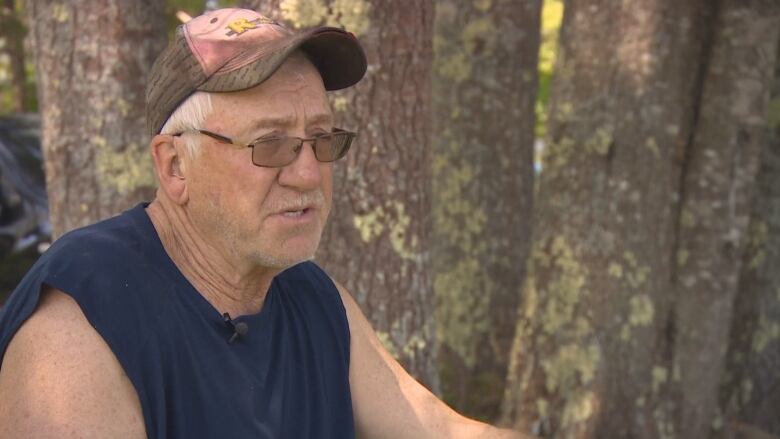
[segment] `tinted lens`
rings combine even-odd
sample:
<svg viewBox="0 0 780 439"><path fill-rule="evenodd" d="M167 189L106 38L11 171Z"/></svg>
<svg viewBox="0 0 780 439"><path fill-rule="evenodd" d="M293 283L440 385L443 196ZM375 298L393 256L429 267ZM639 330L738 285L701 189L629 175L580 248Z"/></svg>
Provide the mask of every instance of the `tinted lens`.
<svg viewBox="0 0 780 439"><path fill-rule="evenodd" d="M317 137L315 149L315 154L318 160L324 162L331 162L339 159L345 155L349 148L352 138L352 134L344 132L337 132Z"/></svg>
<svg viewBox="0 0 780 439"><path fill-rule="evenodd" d="M259 166L272 167L279 167L284 166L292 162L296 158L298 147L300 140L296 138L274 138L272 139L266 139L260 142L254 144L252 158L254 164Z"/></svg>

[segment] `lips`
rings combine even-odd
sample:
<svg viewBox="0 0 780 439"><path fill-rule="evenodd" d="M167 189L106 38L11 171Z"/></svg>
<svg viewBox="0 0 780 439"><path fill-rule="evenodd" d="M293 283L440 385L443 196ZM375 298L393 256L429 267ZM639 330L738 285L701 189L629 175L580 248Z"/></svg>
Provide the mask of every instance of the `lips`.
<svg viewBox="0 0 780 439"><path fill-rule="evenodd" d="M317 207L313 205L306 205L302 206L298 205L299 206L291 206L279 209L274 212L275 215L290 216L299 216L302 214L312 210Z"/></svg>
<svg viewBox="0 0 780 439"><path fill-rule="evenodd" d="M311 209L307 208L303 208L305 209L297 210L288 210L280 213L282 216L292 218L297 218L303 215L309 211Z"/></svg>

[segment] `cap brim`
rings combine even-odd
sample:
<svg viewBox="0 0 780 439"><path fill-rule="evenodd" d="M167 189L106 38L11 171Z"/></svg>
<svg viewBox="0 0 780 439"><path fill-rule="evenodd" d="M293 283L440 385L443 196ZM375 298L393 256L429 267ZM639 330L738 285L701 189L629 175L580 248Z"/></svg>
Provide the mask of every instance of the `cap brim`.
<svg viewBox="0 0 780 439"><path fill-rule="evenodd" d="M287 41L279 45L279 49L271 53L254 53L246 51L240 55L246 59L255 59L243 66L226 72L218 71L196 89L211 92L224 92L244 90L260 84L272 75L294 51L299 49L305 53L320 73L326 90L338 90L354 85L363 78L367 68L365 53L354 35L341 29L329 27L320 27L293 36Z"/></svg>

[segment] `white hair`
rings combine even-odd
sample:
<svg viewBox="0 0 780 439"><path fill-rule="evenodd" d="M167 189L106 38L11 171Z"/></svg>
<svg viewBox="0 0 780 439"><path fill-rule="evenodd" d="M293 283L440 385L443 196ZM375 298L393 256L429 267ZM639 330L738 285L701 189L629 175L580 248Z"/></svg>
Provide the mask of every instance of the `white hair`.
<svg viewBox="0 0 780 439"><path fill-rule="evenodd" d="M207 92L196 91L180 104L170 116L162 128L161 134L174 134L201 129L206 119L211 113L213 109L211 94ZM186 147L191 157L197 157L200 149L200 136L190 135L183 135Z"/></svg>

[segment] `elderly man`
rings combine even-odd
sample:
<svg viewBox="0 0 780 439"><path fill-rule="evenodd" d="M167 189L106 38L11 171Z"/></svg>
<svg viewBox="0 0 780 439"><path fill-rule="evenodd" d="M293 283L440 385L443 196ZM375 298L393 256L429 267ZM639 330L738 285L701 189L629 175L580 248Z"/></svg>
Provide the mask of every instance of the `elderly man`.
<svg viewBox="0 0 780 439"><path fill-rule="evenodd" d="M496 429L458 415L408 375L384 349L350 294L311 262L331 206L332 162L345 155L355 134L333 127L326 91L347 87L359 81L367 67L362 49L351 33L327 27L295 34L253 11L225 8L196 18L179 28L175 39L154 65L147 93L147 116L152 137L150 146L159 185L156 199L106 221L70 233L58 240L23 280L0 317L0 438L144 438L306 438L386 437L390 438L517 437L517 433Z"/></svg>

